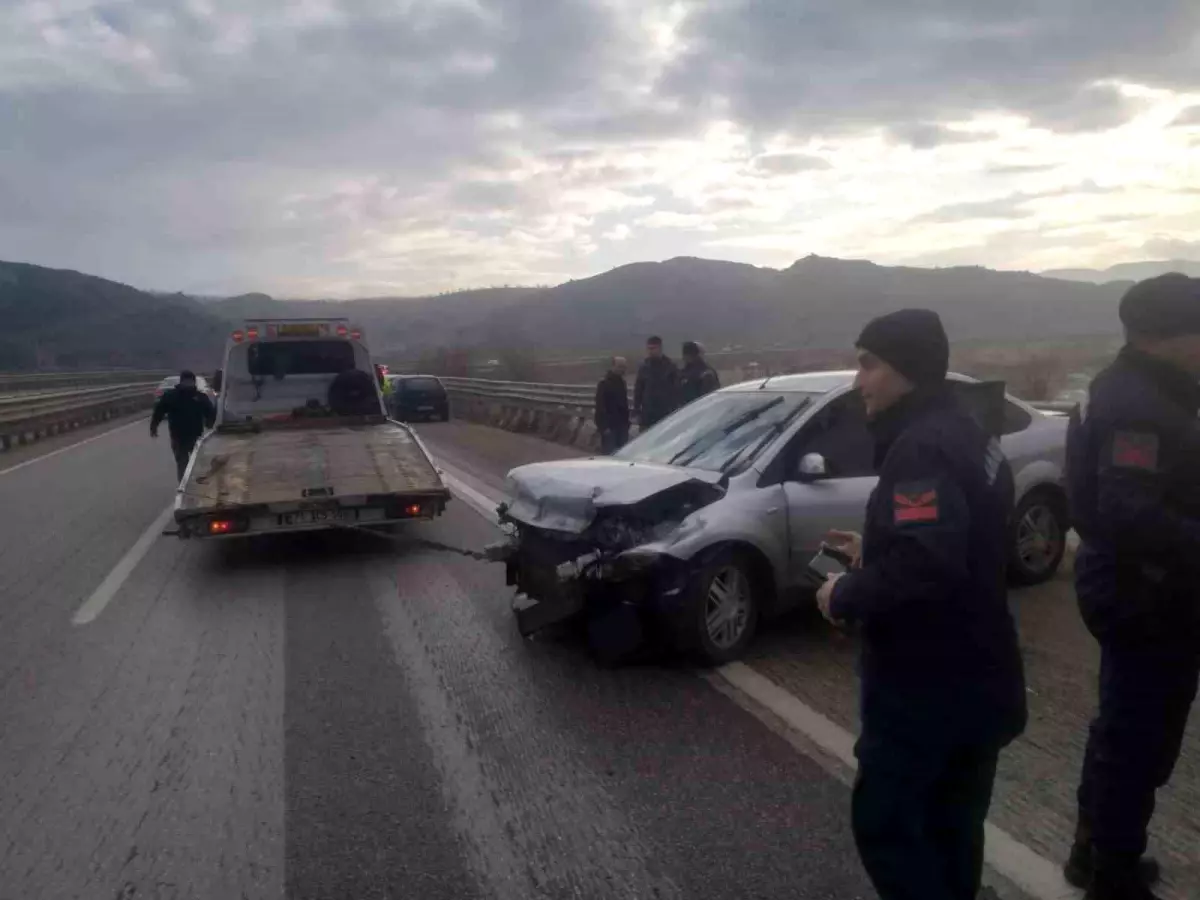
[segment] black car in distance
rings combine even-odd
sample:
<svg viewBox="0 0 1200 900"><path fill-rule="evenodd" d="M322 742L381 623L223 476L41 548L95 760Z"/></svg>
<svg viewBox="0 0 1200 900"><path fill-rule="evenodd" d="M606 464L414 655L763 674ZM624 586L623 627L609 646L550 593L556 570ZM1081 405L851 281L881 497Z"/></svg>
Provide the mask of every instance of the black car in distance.
<svg viewBox="0 0 1200 900"><path fill-rule="evenodd" d="M432 421L449 421L449 400L445 387L437 377L429 375L389 375L392 390L387 399L393 416L397 421L408 422L425 420Z"/></svg>

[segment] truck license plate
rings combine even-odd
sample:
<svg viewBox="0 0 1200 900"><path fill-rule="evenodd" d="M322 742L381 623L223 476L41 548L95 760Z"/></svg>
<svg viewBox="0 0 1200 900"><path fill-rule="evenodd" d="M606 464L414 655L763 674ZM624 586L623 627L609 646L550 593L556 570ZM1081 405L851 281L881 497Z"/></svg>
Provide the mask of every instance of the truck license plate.
<svg viewBox="0 0 1200 900"><path fill-rule="evenodd" d="M418 407L418 411L423 412L433 411L434 407L431 405L422 405Z"/></svg>
<svg viewBox="0 0 1200 900"><path fill-rule="evenodd" d="M357 510L353 509L309 510L280 514L281 525L286 526L317 524L328 522L335 522L356 521L358 517Z"/></svg>

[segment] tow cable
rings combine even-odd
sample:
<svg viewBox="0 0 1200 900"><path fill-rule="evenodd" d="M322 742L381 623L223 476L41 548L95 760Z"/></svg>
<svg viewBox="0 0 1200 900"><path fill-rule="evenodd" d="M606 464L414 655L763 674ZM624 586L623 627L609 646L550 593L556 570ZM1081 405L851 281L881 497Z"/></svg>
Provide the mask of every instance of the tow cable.
<svg viewBox="0 0 1200 900"><path fill-rule="evenodd" d="M334 525L335 530L344 530L356 532L364 532L391 543L406 546L414 546L437 552L452 554L483 562L493 562L498 561L494 551L489 552L491 547L507 546L507 542L491 545L483 550L473 550L428 539L388 533L360 525L339 524Z"/></svg>

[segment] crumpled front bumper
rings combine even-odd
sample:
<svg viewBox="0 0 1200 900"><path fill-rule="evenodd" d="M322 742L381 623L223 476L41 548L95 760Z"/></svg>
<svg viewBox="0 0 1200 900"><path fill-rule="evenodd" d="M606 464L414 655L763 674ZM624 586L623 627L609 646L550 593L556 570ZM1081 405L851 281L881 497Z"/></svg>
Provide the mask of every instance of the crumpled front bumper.
<svg viewBox="0 0 1200 900"><path fill-rule="evenodd" d="M586 617L590 628L605 620L644 621L647 616L656 619L677 612L686 579L686 564L670 555L646 548L636 547L621 553L603 555L592 551L557 562L541 558L523 548L518 539L488 548L488 558L505 563L506 582L518 590L513 606L520 634L528 636L556 624Z"/></svg>

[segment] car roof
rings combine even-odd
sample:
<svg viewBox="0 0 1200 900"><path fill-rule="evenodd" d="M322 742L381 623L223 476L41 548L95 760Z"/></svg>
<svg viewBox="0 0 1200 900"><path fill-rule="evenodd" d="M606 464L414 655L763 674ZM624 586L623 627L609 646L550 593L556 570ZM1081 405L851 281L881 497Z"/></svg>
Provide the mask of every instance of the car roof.
<svg viewBox="0 0 1200 900"><path fill-rule="evenodd" d="M396 380L413 379L421 378L428 379L432 379L440 382L439 376L422 374L405 373L403 374L389 375L388 377Z"/></svg>
<svg viewBox="0 0 1200 900"><path fill-rule="evenodd" d="M758 378L732 385L721 390L725 392L744 392L755 391L763 388L780 392L827 393L848 388L852 385L856 374L855 370L835 370L833 371L810 372ZM964 382L973 382L977 380L957 373L948 373L947 379Z"/></svg>

